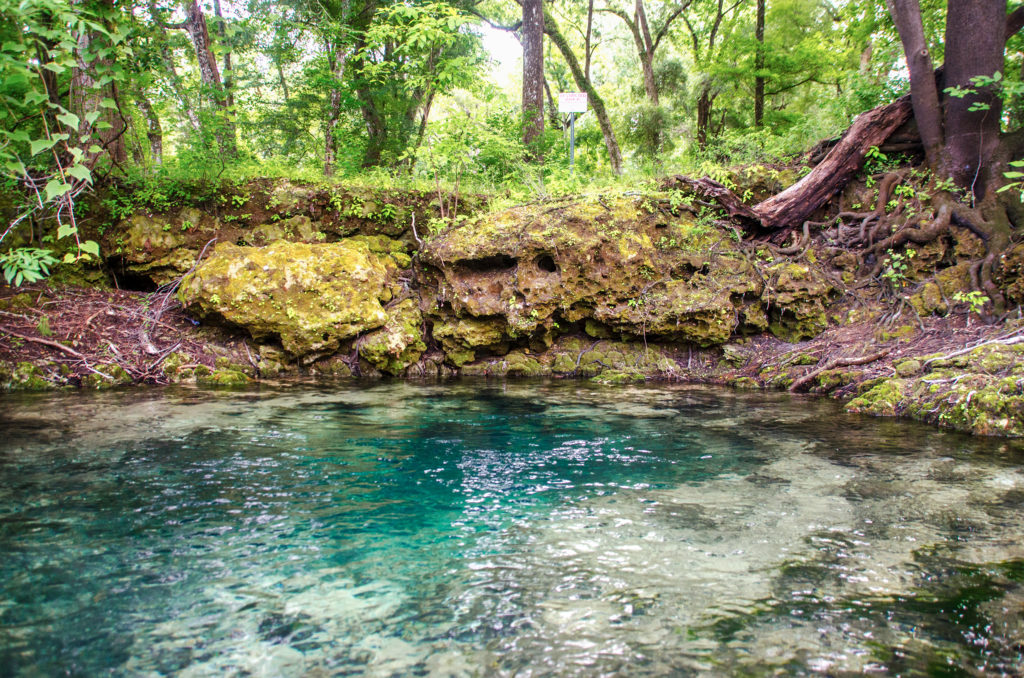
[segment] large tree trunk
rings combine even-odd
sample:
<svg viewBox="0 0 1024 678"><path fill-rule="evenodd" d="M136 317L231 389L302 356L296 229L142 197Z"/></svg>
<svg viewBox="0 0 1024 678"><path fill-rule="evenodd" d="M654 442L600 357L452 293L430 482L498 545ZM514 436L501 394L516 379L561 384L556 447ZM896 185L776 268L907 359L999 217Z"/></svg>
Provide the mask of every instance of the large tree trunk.
<svg viewBox="0 0 1024 678"><path fill-rule="evenodd" d="M898 30L907 60L911 85L911 96L915 119L924 148L927 162L934 170L941 170L944 139L940 101L932 62L925 38L918 0L887 0L889 11Z"/></svg>
<svg viewBox="0 0 1024 678"><path fill-rule="evenodd" d="M978 76L990 76L1003 70L1006 26L1006 0L949 0L946 27L945 87L972 87L971 78ZM998 174L992 175L990 159L998 146L1000 127L1001 101L996 92L987 88L963 98L947 97L945 104L945 126L946 148L951 176L958 185L981 197ZM979 104L986 110L969 110Z"/></svg>
<svg viewBox="0 0 1024 678"><path fill-rule="evenodd" d="M201 126L199 118L191 102L185 93L181 83L181 78L177 72L174 58L168 43L166 32L166 26L161 17L158 9L154 0L149 0L148 6L152 20L158 28L160 45L159 51L163 67L168 76L171 88L179 102L184 113L193 129L197 133L201 131Z"/></svg>
<svg viewBox="0 0 1024 678"><path fill-rule="evenodd" d="M643 0L636 0L635 7L635 25L634 38L637 43L638 51L641 60L644 76L645 92L650 102L655 106L659 105L659 95L653 69L654 47L648 24Z"/></svg>
<svg viewBox="0 0 1024 678"><path fill-rule="evenodd" d="M124 139L125 123L116 109L100 106L104 98L116 99L112 83L101 85L98 72L108 70L112 64L109 59L96 57L98 35L83 31L76 36L76 65L73 71L71 86L71 110L79 117L79 128L69 132L81 138L93 135L110 159L117 165L123 165L127 159L127 150ZM93 154L87 153L85 163L92 167L99 159L100 153ZM92 113L99 114L92 124L86 118Z"/></svg>
<svg viewBox="0 0 1024 678"><path fill-rule="evenodd" d="M195 49L202 82L209 91L219 112L218 118L215 122L215 133L221 152L228 157L235 157L237 153L237 140L235 128L226 93L224 89L213 52L205 17L196 0L190 0L186 6L186 19L183 26L190 35Z"/></svg>
<svg viewBox="0 0 1024 678"><path fill-rule="evenodd" d="M335 172L337 156L337 132L341 116L341 107L342 89L347 59L345 48L340 39L335 39L333 45L329 45L328 61L332 79L332 86L330 91L328 117L325 132L324 161L324 176L332 176ZM343 4L343 17L347 17L350 3L346 0ZM284 93L287 99L287 88ZM283 83L283 73L281 77Z"/></svg>
<svg viewBox="0 0 1024 678"><path fill-rule="evenodd" d="M525 145L531 145L543 134L544 124L543 108L544 99L543 46L544 24L543 0L523 0L522 7L523 22L522 27L523 62L522 88L523 138Z"/></svg>
<svg viewBox="0 0 1024 678"><path fill-rule="evenodd" d="M578 87L587 93L589 102L598 120L609 156L610 165L616 174L622 174L622 158L618 143L603 101L590 81L584 74L575 55L560 31L556 22L549 12L544 10L544 28L545 32L563 55Z"/></svg>
<svg viewBox="0 0 1024 678"><path fill-rule="evenodd" d="M697 104L697 122L696 139L697 145L700 150L706 150L708 143L714 99L717 97L711 93L710 84L705 84L702 88Z"/></svg>
<svg viewBox="0 0 1024 678"><path fill-rule="evenodd" d="M357 89L357 96L360 102L360 107L367 130L367 143L362 164L363 169L380 165L382 153L387 143L387 129L386 124L370 94L363 86Z"/></svg>
<svg viewBox="0 0 1024 678"><path fill-rule="evenodd" d="M782 192L756 205L753 209L766 228L783 228L798 225L807 219L847 183L863 166L865 152L873 146L879 146L896 130L910 119L912 112L910 97L905 95L893 103L861 114L847 131L839 143L828 153L823 161L801 180Z"/></svg>
<svg viewBox="0 0 1024 678"><path fill-rule="evenodd" d="M757 50L755 58L755 81L754 104L754 125L758 128L763 127L763 119L765 95L765 79L763 72L765 65L765 54L764 41L766 0L757 0L755 34L757 45Z"/></svg>

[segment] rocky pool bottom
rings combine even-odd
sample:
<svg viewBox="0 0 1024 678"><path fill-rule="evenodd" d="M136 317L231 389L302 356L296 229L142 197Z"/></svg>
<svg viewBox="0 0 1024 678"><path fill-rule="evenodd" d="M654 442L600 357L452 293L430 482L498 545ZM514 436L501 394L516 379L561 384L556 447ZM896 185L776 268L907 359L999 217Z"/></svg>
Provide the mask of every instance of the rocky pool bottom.
<svg viewBox="0 0 1024 678"><path fill-rule="evenodd" d="M5 431L0 452L0 675L688 675L785 674L998 675L1019 672L1024 656L1024 448L1014 441L978 439L907 423L848 415L833 401L690 386L603 386L581 382L469 382L432 385L392 382L345 388L297 386L226 392L174 387L149 391L3 395L0 402Z"/></svg>

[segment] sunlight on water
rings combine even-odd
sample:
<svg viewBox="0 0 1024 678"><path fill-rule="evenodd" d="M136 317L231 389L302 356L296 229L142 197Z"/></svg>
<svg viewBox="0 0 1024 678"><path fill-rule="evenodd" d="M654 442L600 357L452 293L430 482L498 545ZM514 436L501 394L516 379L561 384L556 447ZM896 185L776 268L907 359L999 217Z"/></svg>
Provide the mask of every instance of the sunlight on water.
<svg viewBox="0 0 1024 678"><path fill-rule="evenodd" d="M509 675L704 675L872 672L907 675L957 672L1012 673L1021 667L1024 638L1024 454L1015 442L975 440L914 425L847 416L832 402L691 387L602 388L580 383L466 382L441 386L392 383L337 390L305 386L242 392L162 391L2 398L0 408L6 429L0 457L0 675Z"/></svg>

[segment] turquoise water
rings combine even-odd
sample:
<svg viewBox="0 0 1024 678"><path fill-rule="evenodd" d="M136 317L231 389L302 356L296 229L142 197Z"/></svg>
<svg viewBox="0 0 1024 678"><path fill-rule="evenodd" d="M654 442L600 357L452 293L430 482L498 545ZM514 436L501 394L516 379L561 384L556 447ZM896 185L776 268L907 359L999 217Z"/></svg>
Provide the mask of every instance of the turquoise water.
<svg viewBox="0 0 1024 678"><path fill-rule="evenodd" d="M244 392L162 391L11 397L0 400L5 431L0 456L0 675L284 675L751 675L871 672L906 675L1011 674L1020 670L1024 648L1024 455L1016 444L946 434L915 425L848 416L832 402L692 387L606 388L574 383L470 382L444 385L379 384L358 388L291 387Z"/></svg>

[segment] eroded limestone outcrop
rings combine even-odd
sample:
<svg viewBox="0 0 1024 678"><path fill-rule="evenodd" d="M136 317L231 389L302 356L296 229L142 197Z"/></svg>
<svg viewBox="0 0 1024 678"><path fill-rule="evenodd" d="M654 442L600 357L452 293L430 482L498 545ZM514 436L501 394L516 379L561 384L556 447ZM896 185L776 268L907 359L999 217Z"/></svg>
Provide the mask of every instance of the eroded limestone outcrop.
<svg viewBox="0 0 1024 678"><path fill-rule="evenodd" d="M825 307L834 288L822 272L808 264L776 263L769 254L762 256L739 243L738 233L683 208L674 211L645 198L628 198L567 202L514 208L450 229L427 241L421 253L427 274L437 286L435 334L457 363L473 360L470 354L480 347L492 352L527 336L546 346L568 328L577 328L595 337L647 338L706 347L723 344L736 334L752 334L770 329L781 337L797 339L816 334L826 325Z"/></svg>
<svg viewBox="0 0 1024 678"><path fill-rule="evenodd" d="M328 244L312 244L278 241L265 247L242 247L228 243L220 244L182 284L179 295L185 306L201 317L223 321L246 330L257 340L279 340L284 350L294 359L307 359L337 351L343 342L385 325L389 319L384 307L399 292L396 274L398 266L395 260L375 254L365 242L346 240Z"/></svg>

